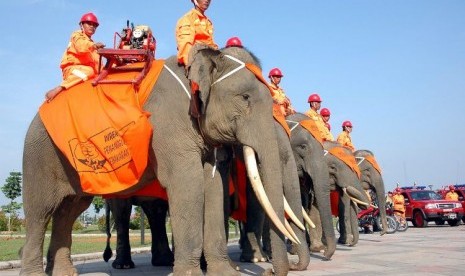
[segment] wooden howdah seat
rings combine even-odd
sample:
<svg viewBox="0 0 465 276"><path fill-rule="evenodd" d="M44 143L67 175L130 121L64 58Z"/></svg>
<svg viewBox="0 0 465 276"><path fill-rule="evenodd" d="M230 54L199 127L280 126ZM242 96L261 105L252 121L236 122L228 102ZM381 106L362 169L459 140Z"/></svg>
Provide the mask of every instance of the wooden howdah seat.
<svg viewBox="0 0 465 276"><path fill-rule="evenodd" d="M100 57L99 64L99 68L102 68L99 72L98 76L92 82L93 86L100 84L133 84L137 89L149 70L154 57L154 53L148 49L124 49L104 48L98 50ZM106 79L107 75L114 72L126 72L128 71L139 71L141 72L132 79ZM107 61L104 67L101 67L102 61L104 57Z"/></svg>

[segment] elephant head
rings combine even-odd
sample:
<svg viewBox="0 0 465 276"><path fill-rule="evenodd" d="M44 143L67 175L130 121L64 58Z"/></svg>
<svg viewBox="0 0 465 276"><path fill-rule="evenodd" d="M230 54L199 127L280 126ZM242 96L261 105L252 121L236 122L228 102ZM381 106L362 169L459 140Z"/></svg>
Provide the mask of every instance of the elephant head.
<svg viewBox="0 0 465 276"><path fill-rule="evenodd" d="M387 233L386 205L385 190L384 184L380 169L376 161L372 152L367 150L357 150L354 154L358 162L359 167L361 172L361 184L364 190L372 189L375 192L381 219L382 226L381 235L383 235Z"/></svg>

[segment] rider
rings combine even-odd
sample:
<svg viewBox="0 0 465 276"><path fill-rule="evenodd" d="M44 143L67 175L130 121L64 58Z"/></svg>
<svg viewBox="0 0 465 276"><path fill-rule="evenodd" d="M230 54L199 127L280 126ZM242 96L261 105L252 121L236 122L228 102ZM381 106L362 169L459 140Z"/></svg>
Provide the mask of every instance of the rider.
<svg viewBox="0 0 465 276"><path fill-rule="evenodd" d="M323 140L333 141L334 139L327 127L326 127L322 117L318 112L318 110L320 110L322 101L319 95L315 93L309 96L308 101L310 108L305 114L313 120L318 128Z"/></svg>
<svg viewBox="0 0 465 276"><path fill-rule="evenodd" d="M287 116L295 113L295 111L291 104L290 100L289 99L286 95L284 91L279 85L283 76L282 71L278 68L274 68L270 70L268 77L270 78L271 82L269 85L272 91L273 102L280 106L280 110L283 116Z"/></svg>
<svg viewBox="0 0 465 276"><path fill-rule="evenodd" d="M188 65L188 54L193 45L198 43L207 45L215 49L219 49L213 38L213 25L209 18L205 14L205 12L208 8L212 0L191 0L195 7L189 11L179 19L176 25L176 38L178 53L177 52L178 63L184 66Z"/></svg>
<svg viewBox="0 0 465 276"><path fill-rule="evenodd" d="M320 111L320 116L322 117L324 124L325 128L326 127L324 131L325 132L323 136L326 139L324 140L334 141L334 138L330 131L331 127L329 123L330 116L331 114L329 109L327 108L322 108Z"/></svg>
<svg viewBox="0 0 465 276"><path fill-rule="evenodd" d="M393 201L393 205L394 213L398 213L401 217L405 218L405 201L404 196L401 194L401 190L398 186L394 191L394 195L392 199Z"/></svg>
<svg viewBox="0 0 465 276"><path fill-rule="evenodd" d="M83 81L85 81L95 76L98 72L99 60L98 49L105 47L103 43L99 42L95 43L91 38L99 25L97 17L92 13L86 13L81 18L79 24L81 29L72 33L69 44L62 57L60 68L62 69L63 79L62 83L58 86L50 90L46 93L45 97L48 102L52 100L57 94Z"/></svg>
<svg viewBox="0 0 465 276"><path fill-rule="evenodd" d="M339 135L337 139L337 143L338 141L341 145L346 147L352 150L353 151L355 151L355 148L351 141L350 132L351 134L353 126L352 123L349 121L344 121L342 125L342 131Z"/></svg>
<svg viewBox="0 0 465 276"><path fill-rule="evenodd" d="M446 200L457 201L459 200L459 195L455 192L455 188L454 185L450 185L449 187L449 191L446 193L445 198Z"/></svg>

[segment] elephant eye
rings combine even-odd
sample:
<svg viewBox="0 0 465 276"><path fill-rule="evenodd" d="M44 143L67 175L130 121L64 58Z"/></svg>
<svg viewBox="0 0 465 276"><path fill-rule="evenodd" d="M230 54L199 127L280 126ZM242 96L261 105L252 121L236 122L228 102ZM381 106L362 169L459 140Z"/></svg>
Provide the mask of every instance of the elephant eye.
<svg viewBox="0 0 465 276"><path fill-rule="evenodd" d="M242 97L246 102L250 97L250 95L248 94L243 94Z"/></svg>

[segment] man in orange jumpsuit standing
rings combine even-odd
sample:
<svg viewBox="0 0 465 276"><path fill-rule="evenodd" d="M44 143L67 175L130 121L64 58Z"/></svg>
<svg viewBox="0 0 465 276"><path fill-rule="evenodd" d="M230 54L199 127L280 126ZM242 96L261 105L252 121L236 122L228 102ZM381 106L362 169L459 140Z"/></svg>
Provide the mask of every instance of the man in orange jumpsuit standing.
<svg viewBox="0 0 465 276"><path fill-rule="evenodd" d="M404 218L405 218L405 207L404 205L405 201L404 197L401 193L401 189L397 187L394 191L394 196L392 197L394 213L396 213Z"/></svg>
<svg viewBox="0 0 465 276"><path fill-rule="evenodd" d="M311 94L308 99L308 102L310 106L310 109L304 114L306 115L315 122L324 141L325 140L331 141L334 140L334 139L325 124L322 117L318 112L320 110L322 101L319 95L317 94Z"/></svg>
<svg viewBox="0 0 465 276"><path fill-rule="evenodd" d="M272 91L272 95L274 102L275 103L280 106L280 110L284 117L295 113L295 111L291 104L291 103L288 97L286 96L284 91L279 85L283 76L282 71L278 68L274 68L270 70L268 77L269 77L271 82L269 85Z"/></svg>
<svg viewBox="0 0 465 276"><path fill-rule="evenodd" d="M342 132L338 135L337 142L339 142L341 145L346 147L352 150L353 151L355 151L355 148L351 141L350 132L351 134L353 126L352 123L349 121L344 121L342 125Z"/></svg>
<svg viewBox="0 0 465 276"><path fill-rule="evenodd" d="M205 12L209 7L211 0L191 0L195 7L181 17L176 24L176 30L175 30L177 46L177 56L179 64L185 66L188 64L188 54L194 44L199 43L207 45L215 49L219 49L213 38L213 25L209 18L205 14Z"/></svg>
<svg viewBox="0 0 465 276"><path fill-rule="evenodd" d="M97 17L92 13L86 13L81 18L79 24L81 29L72 33L68 46L63 55L60 66L63 74L63 82L58 86L46 93L45 97L47 101L50 101L59 93L83 81L85 81L95 76L98 72L99 60L98 49L105 47L103 43L99 42L95 43L91 38L99 25Z"/></svg>
<svg viewBox="0 0 465 276"><path fill-rule="evenodd" d="M446 200L457 201L459 200L459 196L455 191L455 187L452 185L450 185L449 188L449 192L446 193L445 198Z"/></svg>
<svg viewBox="0 0 465 276"><path fill-rule="evenodd" d="M329 109L327 108L322 108L320 112L320 116L322 117L324 124L325 128L323 138L324 136L325 140L332 141L334 141L334 138L330 131L331 129L331 127L329 123L330 116L331 114Z"/></svg>

